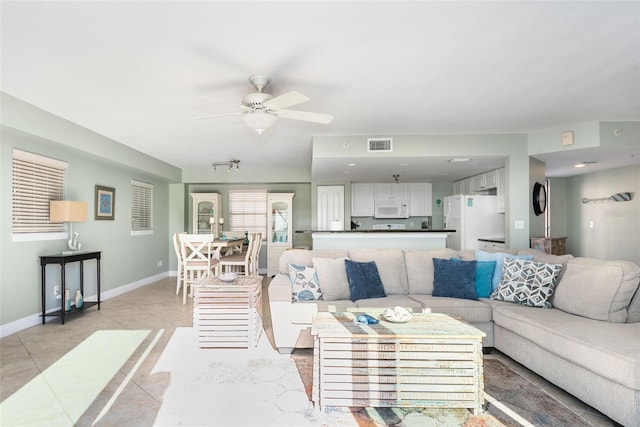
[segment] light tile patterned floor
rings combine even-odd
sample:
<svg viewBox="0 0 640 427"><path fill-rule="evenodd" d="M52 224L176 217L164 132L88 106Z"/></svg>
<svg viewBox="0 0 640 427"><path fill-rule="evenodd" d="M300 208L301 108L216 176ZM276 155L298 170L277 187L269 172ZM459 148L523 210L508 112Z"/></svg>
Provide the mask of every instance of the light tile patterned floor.
<svg viewBox="0 0 640 427"><path fill-rule="evenodd" d="M61 325L58 318L0 339L0 425L15 424L53 426L75 425L80 426L152 426L160 412L172 404L170 399L162 401L171 379L168 374L153 370L176 328L192 326L192 304L183 305L181 296L175 294L175 278L168 278L104 302L100 311L92 308ZM495 357L547 391L597 427L613 426L610 420L501 354L495 351L486 357ZM266 286L270 280L264 280L264 314L265 334L272 346L271 326ZM185 389L183 399L189 399L190 390ZM174 363L189 363L177 359Z"/></svg>

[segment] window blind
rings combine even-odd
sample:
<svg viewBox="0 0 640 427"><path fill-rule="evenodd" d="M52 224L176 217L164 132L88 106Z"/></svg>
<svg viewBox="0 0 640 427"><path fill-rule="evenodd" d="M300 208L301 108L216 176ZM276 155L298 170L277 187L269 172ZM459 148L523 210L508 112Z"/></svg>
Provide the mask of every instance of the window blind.
<svg viewBox="0 0 640 427"><path fill-rule="evenodd" d="M267 190L229 190L230 209L230 231L247 231L251 233L259 232L266 236L267 220Z"/></svg>
<svg viewBox="0 0 640 427"><path fill-rule="evenodd" d="M37 233L60 232L64 231L64 223L50 223L49 218L49 200L63 200L64 180L65 171L68 166L66 162L13 148L12 177L12 233Z"/></svg>
<svg viewBox="0 0 640 427"><path fill-rule="evenodd" d="M132 234L147 234L153 230L153 185L146 183L133 180L131 182L131 228Z"/></svg>

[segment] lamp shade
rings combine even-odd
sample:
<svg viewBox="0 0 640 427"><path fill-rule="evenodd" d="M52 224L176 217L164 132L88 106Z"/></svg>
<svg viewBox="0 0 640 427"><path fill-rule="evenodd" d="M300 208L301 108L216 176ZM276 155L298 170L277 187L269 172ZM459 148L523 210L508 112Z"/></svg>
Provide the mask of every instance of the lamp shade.
<svg viewBox="0 0 640 427"><path fill-rule="evenodd" d="M61 200L62 201L50 201L50 213L49 220L52 222L85 222L87 219L87 202L81 202Z"/></svg>
<svg viewBox="0 0 640 427"><path fill-rule="evenodd" d="M262 111L254 111L252 112L248 112L243 114L242 119L246 125L260 134L266 129L270 128L278 117L273 114L266 113Z"/></svg>

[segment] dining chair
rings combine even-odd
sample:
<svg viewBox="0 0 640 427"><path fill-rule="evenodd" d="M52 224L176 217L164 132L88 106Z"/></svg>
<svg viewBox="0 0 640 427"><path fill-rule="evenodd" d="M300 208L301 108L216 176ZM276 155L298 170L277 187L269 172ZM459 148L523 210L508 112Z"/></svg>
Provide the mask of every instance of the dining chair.
<svg viewBox="0 0 640 427"><path fill-rule="evenodd" d="M262 244L262 233L254 233L253 237L255 240L250 257L250 267L253 275L259 275L259 255Z"/></svg>
<svg viewBox="0 0 640 427"><path fill-rule="evenodd" d="M220 264L222 272L231 272L244 273L244 276L253 275L251 263L251 256L255 243L252 235L249 240L249 244L246 251L239 253L235 253L231 255L220 257Z"/></svg>
<svg viewBox="0 0 640 427"><path fill-rule="evenodd" d="M177 267L176 290L176 295L180 294L180 290L184 279L184 275L182 258L179 238L179 234L185 234L185 232L180 233L174 233L172 238L173 244L177 259Z"/></svg>
<svg viewBox="0 0 640 427"><path fill-rule="evenodd" d="M189 291L189 296L193 297L193 284L204 276L209 276L220 261L212 255L216 252L212 250L213 234L179 234L184 277L183 284L183 304L186 304L187 294L187 288Z"/></svg>

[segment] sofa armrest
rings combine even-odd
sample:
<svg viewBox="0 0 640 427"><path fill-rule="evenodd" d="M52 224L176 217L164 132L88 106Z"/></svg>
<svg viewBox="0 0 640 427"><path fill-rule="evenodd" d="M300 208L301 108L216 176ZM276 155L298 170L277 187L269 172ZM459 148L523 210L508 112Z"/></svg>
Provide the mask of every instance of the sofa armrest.
<svg viewBox="0 0 640 427"><path fill-rule="evenodd" d="M273 278L269 285L268 289L269 297L270 302L292 302L292 297L291 284L288 276L281 274L276 274Z"/></svg>

